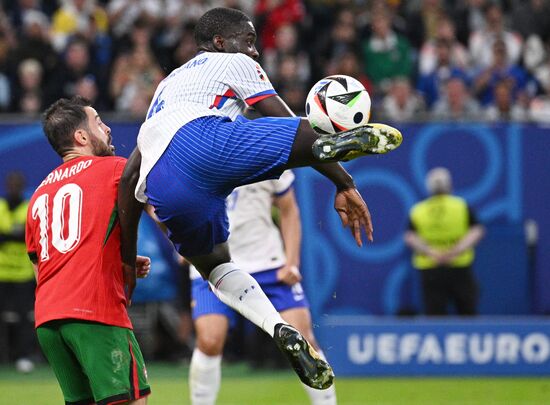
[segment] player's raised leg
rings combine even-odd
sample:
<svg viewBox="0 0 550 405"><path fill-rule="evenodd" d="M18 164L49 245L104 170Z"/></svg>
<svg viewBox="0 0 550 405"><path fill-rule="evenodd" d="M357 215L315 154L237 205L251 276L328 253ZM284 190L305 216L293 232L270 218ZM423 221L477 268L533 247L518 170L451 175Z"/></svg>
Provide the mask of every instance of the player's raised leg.
<svg viewBox="0 0 550 405"><path fill-rule="evenodd" d="M318 389L325 389L331 386L333 382L334 374L331 367L296 329L286 323L273 306L255 279L249 274L237 268L234 263L229 261L229 254L225 243L215 247L213 252L205 256L187 258L203 274L209 274L208 279L212 286L215 293L222 302L234 309L272 336L280 350L285 354L301 381L310 387ZM207 269L211 268L214 262L222 259L226 253L226 261L218 265L209 273Z"/></svg>

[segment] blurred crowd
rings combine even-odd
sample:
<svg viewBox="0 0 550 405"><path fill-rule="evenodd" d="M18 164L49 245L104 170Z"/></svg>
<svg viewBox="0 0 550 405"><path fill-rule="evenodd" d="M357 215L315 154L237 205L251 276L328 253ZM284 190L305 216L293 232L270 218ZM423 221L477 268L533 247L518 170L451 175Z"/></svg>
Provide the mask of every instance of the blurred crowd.
<svg viewBox="0 0 550 405"><path fill-rule="evenodd" d="M374 115L395 121L417 119L468 120L521 120L550 121L550 0L203 0L4 0L0 9L0 111L35 115L57 98L79 94L92 100L99 111L117 111L142 119L157 85L171 70L189 60L194 55L193 24L207 10L218 5L239 8L252 17L258 32L258 46L264 67L278 92L297 113L303 113L305 98L312 84L329 74L347 74L360 80L371 94Z"/></svg>

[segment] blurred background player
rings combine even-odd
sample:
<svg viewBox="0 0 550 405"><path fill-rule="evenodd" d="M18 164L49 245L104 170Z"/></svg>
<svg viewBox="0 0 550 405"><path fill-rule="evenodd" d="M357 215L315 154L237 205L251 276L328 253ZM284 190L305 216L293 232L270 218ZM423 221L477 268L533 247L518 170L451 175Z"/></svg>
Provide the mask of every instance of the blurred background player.
<svg viewBox="0 0 550 405"><path fill-rule="evenodd" d="M219 298L273 337L303 382L315 388L326 388L331 385L333 376L330 366L322 360L300 333L284 322L252 276L238 268L232 261L227 244L228 226L225 199L236 186L279 177L286 168L311 165L336 185L335 208L345 226L349 226L358 245L362 245L361 228L372 241L372 226L370 214L351 177L339 163L329 163L353 158L370 153L386 153L401 144L401 134L393 128L379 124L361 127L334 135L320 136L314 132L307 120L297 117L277 94L257 60L259 55L255 45L257 34L251 19L237 9L213 8L200 18L195 28L195 39L199 51L194 58L174 71L158 86L138 138L138 146L131 155L121 180L119 203L124 262L132 269L136 249L137 227L142 207L135 199L153 206L159 219L169 230L169 235L179 253L195 266L205 279L209 280ZM246 107L253 106L263 117L250 121L242 116Z"/></svg>
<svg viewBox="0 0 550 405"><path fill-rule="evenodd" d="M125 286L120 250L120 228L118 224L116 202L118 184L126 159L115 157L110 128L104 124L86 99L61 99L48 108L43 118L43 129L52 147L63 159L63 164L51 172L40 184L30 200L26 228L27 252L35 267L37 282L35 310L37 334L40 345L57 378L67 404L125 404L144 405L150 392L143 358L133 332L126 308L132 292L132 284ZM151 267L149 258L137 257L138 275L145 276Z"/></svg>
<svg viewBox="0 0 550 405"><path fill-rule="evenodd" d="M450 172L446 168L438 167L429 171L426 176L426 188L431 196L413 206L410 212L409 230L405 234L405 242L413 251L413 267L419 270L424 308L427 315L447 315L450 304L454 305L459 315L475 315L477 311L478 291L472 268L474 257L474 248L484 235L484 227L478 222L475 214L465 200L452 194L452 181Z"/></svg>
<svg viewBox="0 0 550 405"><path fill-rule="evenodd" d="M33 314L35 282L33 268L27 257L25 243L25 226L28 202L24 197L25 179L22 173L12 172L5 176L6 196L0 200L0 320L2 339L6 344L5 351L1 350L9 361L15 361L16 369L21 372L29 372L33 370L34 364L32 357L36 348L33 326Z"/></svg>
<svg viewBox="0 0 550 405"><path fill-rule="evenodd" d="M270 180L236 188L228 198L228 213L230 228L229 246L234 260L241 269L251 274L256 280L285 321L297 328L318 352L322 355L313 333L309 304L300 283L302 277L299 270L300 259L301 227L299 208L296 201L293 187L294 175L291 171L285 171L278 180ZM189 380L192 405L211 405L215 403L221 382L221 365L223 350L229 329L235 325L237 313L219 300L211 290L207 281L202 279L196 269L192 269L192 307L196 336L196 346L191 360ZM325 390L316 390L304 385L313 405L336 405L336 397L334 385ZM272 218L272 206L279 210L280 230L275 224ZM262 353L266 354L265 346Z"/></svg>

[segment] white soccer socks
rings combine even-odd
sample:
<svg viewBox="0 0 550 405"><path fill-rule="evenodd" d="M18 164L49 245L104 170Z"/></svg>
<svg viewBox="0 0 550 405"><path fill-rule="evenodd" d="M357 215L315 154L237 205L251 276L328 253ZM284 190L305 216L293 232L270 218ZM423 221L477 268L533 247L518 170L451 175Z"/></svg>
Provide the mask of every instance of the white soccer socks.
<svg viewBox="0 0 550 405"><path fill-rule="evenodd" d="M191 400L191 405L214 405L217 398L221 383L221 366L222 356L208 356L195 347L191 360L189 375L189 384Z"/></svg>
<svg viewBox="0 0 550 405"><path fill-rule="evenodd" d="M281 317L267 297L255 279L249 274L237 268L234 263L225 263L215 267L208 278L214 292L221 301L237 311L256 325L273 337L275 325L279 323L286 323Z"/></svg>

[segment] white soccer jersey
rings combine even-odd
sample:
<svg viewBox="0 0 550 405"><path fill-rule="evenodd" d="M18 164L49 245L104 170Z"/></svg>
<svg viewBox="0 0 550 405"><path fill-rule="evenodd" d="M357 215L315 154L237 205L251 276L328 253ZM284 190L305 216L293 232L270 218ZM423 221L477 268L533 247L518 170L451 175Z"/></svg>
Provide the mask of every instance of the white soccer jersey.
<svg viewBox="0 0 550 405"><path fill-rule="evenodd" d="M137 143L142 156L140 176L136 190L136 198L145 203L147 198L144 194L146 177L169 144L175 133L186 123L200 117L215 115L228 117L233 120L244 112L246 108L265 98L275 95L276 93L266 74L258 63L251 58L241 53L222 53L202 52L180 67L176 69L159 84L149 108L146 120L141 126Z"/></svg>
<svg viewBox="0 0 550 405"><path fill-rule="evenodd" d="M290 171L285 171L278 180L269 180L236 188L227 199L227 207L230 229L230 235L228 241L232 258L238 268L251 273L282 267L286 262L283 243L280 231L273 222L272 218L271 209L274 197L281 195L288 191L294 180L294 174ZM190 275L192 279L200 277L199 273L192 267Z"/></svg>

